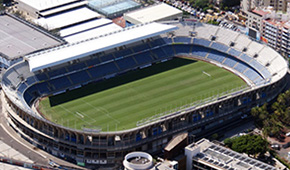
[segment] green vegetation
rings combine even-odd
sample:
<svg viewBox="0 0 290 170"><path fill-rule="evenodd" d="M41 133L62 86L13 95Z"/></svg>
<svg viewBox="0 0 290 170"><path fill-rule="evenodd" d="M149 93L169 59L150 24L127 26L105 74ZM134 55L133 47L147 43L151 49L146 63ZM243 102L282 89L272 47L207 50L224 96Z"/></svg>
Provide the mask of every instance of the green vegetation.
<svg viewBox="0 0 290 170"><path fill-rule="evenodd" d="M4 10L5 8L3 5L3 0L0 0L0 11Z"/></svg>
<svg viewBox="0 0 290 170"><path fill-rule="evenodd" d="M272 107L267 107L267 104L264 104L264 105L260 107L256 107L251 110L251 113L255 119L255 122L258 127L263 129L263 134L266 136L270 136L278 138L282 137L281 136L284 132L282 131L285 126L288 127L290 126L290 92L288 89L285 93L281 93L278 97L276 101L270 106Z"/></svg>
<svg viewBox="0 0 290 170"><path fill-rule="evenodd" d="M73 128L81 129L82 127L91 128L101 127L103 131L123 130L136 127L136 122L166 111L172 110L184 105L207 98L213 95L219 94L238 87L244 86L247 84L234 74L214 65L205 62L179 58L162 63L157 64L141 70L132 71L126 74L83 87L69 92L43 99L40 103L40 110L45 117L56 123Z"/></svg>
<svg viewBox="0 0 290 170"><path fill-rule="evenodd" d="M211 20L207 22L208 24L219 25L219 22L218 22L214 20Z"/></svg>
<svg viewBox="0 0 290 170"><path fill-rule="evenodd" d="M232 150L236 151L240 153L245 153L249 156L251 155L255 157L264 155L268 150L268 142L260 136L258 135L245 135L243 136L231 138L228 138L224 140L225 145L232 149Z"/></svg>

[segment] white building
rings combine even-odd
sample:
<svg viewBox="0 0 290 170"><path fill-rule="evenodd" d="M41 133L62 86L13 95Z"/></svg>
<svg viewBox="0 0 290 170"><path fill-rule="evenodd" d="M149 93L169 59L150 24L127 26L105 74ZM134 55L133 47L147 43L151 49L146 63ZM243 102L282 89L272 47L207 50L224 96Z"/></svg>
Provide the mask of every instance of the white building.
<svg viewBox="0 0 290 170"><path fill-rule="evenodd" d="M178 19L182 17L182 11L176 8L171 6L164 3L159 3L159 4L147 7L142 9L127 13L124 14L124 19L129 22L133 24L137 24L149 22L154 21L160 21L169 20Z"/></svg>
<svg viewBox="0 0 290 170"><path fill-rule="evenodd" d="M83 6L88 3L87 2L86 0L15 0L15 1L17 5L16 6L17 10L21 11L25 15L29 16L32 18L36 19L42 17L44 17L70 9L79 7Z"/></svg>
<svg viewBox="0 0 290 170"><path fill-rule="evenodd" d="M243 154L238 153L222 146L213 143L206 139L202 139L197 142L189 145L185 148L185 155L187 156L186 165L186 170L201 170L206 169L229 170L254 170L252 169L259 170L275 170L276 168L272 166L262 162L249 157Z"/></svg>

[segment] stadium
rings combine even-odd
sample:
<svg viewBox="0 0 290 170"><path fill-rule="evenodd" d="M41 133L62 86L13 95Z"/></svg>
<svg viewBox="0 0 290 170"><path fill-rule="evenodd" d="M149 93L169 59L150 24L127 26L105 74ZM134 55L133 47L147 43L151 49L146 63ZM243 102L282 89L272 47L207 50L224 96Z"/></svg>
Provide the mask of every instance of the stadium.
<svg viewBox="0 0 290 170"><path fill-rule="evenodd" d="M22 137L36 146L54 155L64 159L89 168L112 167L121 165L124 156L130 151L145 151L151 153L158 153L177 134L186 132L190 135L197 135L204 134L238 120L253 107L260 105L273 99L283 90L286 84L287 63L282 56L269 47L251 40L245 35L222 28L210 25L184 21L186 22L150 23L137 25L90 39L49 49L25 56L23 61L13 65L4 73L2 81L2 101L4 108L7 112L8 122Z"/></svg>

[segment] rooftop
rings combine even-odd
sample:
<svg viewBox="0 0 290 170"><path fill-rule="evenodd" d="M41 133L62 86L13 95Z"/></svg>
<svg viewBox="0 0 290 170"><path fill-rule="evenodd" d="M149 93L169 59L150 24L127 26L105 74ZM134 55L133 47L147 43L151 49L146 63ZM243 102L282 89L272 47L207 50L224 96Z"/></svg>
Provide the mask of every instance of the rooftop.
<svg viewBox="0 0 290 170"><path fill-rule="evenodd" d="M269 14L270 12L258 9L254 9L253 11L252 9L252 12L261 16L263 16Z"/></svg>
<svg viewBox="0 0 290 170"><path fill-rule="evenodd" d="M74 60L90 55L110 49L142 40L148 38L152 37L168 32L172 31L177 29L177 27L172 25L168 25L157 23L148 23L134 26L127 28L111 33L106 34L101 36L84 41L51 49L27 56L26 57L29 63L30 71L34 72L43 69L61 64L69 61Z"/></svg>
<svg viewBox="0 0 290 170"><path fill-rule="evenodd" d="M39 11L55 7L66 4L73 2L80 1L78 0L18 0L34 8Z"/></svg>
<svg viewBox="0 0 290 170"><path fill-rule="evenodd" d="M275 170L275 167L272 166L257 160L249 157L243 154L238 153L222 146L213 143L206 139L202 139L196 143L195 144L195 145L192 144L187 146L186 149L193 152L197 151L193 157L193 159L197 160L197 161L210 166L213 167L221 169L230 170L238 169L239 170L250 170L254 169L259 170Z"/></svg>
<svg viewBox="0 0 290 170"><path fill-rule="evenodd" d="M47 34L46 34L35 28L30 25L24 23L19 20L8 15L4 14L5 15L0 15L0 52L10 59L16 58L32 52L35 51L42 49L47 48L61 44L60 43L60 41Z"/></svg>
<svg viewBox="0 0 290 170"><path fill-rule="evenodd" d="M142 23L144 23L154 21L158 21L164 18L180 14L181 16L182 12L182 11L176 8L171 6L164 3L162 3L155 5L151 6L138 10L124 14L124 17L126 20L130 18L133 20L134 20L135 24Z"/></svg>
<svg viewBox="0 0 290 170"><path fill-rule="evenodd" d="M45 18L42 18L35 20L35 24L36 23L50 30L58 28L62 28L68 26L81 22L88 20L94 19L95 18L99 18L101 15L94 11L93 11L86 7L83 7L76 9L68 11L69 12L64 12L60 14Z"/></svg>

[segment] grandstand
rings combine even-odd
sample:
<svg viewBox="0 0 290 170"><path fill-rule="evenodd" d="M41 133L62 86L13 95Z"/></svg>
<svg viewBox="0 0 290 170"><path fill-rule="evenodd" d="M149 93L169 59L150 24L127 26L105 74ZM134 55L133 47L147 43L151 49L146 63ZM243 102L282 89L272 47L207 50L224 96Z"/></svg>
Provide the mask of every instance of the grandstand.
<svg viewBox="0 0 290 170"><path fill-rule="evenodd" d="M34 143L38 147L54 154L65 159L68 159L78 164L85 164L87 168L110 167L117 165L126 152L134 150L145 150L150 153L156 153L175 135L182 132L199 135L241 119L241 115L247 114L253 106L261 105L277 96L286 85L287 62L278 53L266 46L250 40L243 35L234 33L235 36L227 36L229 32L223 33L224 29L206 24L196 23L194 31L192 23L171 22L166 24L150 23L135 26L83 41L46 50L26 56L24 61L14 65L5 72L2 81L3 94L2 102L9 115L8 122L27 140ZM75 114L64 120L60 118L56 121L49 115L35 111L48 95L52 106L65 106L61 103L71 103L71 109L78 107L72 100L87 102L82 95L92 96L92 92L86 91L83 87L98 85L95 89L105 95L107 89L111 90L116 97L124 90L117 92L113 91L122 88L120 84L113 84L121 79L128 82L121 84L127 87L133 85L122 77L127 75L130 79L130 74L138 74L144 71L157 68L173 63L179 59L188 63L163 72L162 75L172 75L160 78L157 73L151 74L162 81L153 86L136 86L151 88L146 93L154 96L154 90L159 91L162 87L157 85L164 83L173 86L171 79L184 77L183 81L189 80L188 89L192 84L193 76L186 77L190 72L186 72L181 69L204 67L204 72L198 71L206 79L212 77L212 81L216 81L220 76L232 72L235 78L240 77L248 86L230 91L221 91L215 96L204 97L194 101L181 103L177 106L164 112L150 113L144 117L138 117L138 113L142 110L133 109L129 113L121 111L128 107L118 108L112 100L108 100L111 96L101 95L97 97L109 107L120 111L117 119L108 113L106 109L100 108L92 109L96 112L100 112L104 115L97 118L101 120L110 117L112 123L109 128L105 125L95 124L95 117L86 120L87 114L77 110L73 113L67 110L66 114ZM117 123L125 120L138 121L134 125L117 127ZM53 100L60 96L73 92L76 88L74 99L62 97L60 101ZM204 81L200 86L212 87L208 81ZM221 81L226 82L234 81L232 77ZM138 79L143 84L150 84L142 79ZM210 92L200 90L203 96ZM88 105L95 105L91 104L83 105L84 109L89 109ZM126 101L141 100L136 97ZM190 60L179 58L186 58L197 60L197 63ZM174 92L167 92L168 95L174 96ZM131 102L122 103L129 107ZM132 111L134 116L127 117ZM76 92L83 89L83 93ZM87 126L80 126L85 122ZM218 81L217 85L224 84ZM206 67L212 68L207 71ZM184 95L190 93L185 91ZM127 95L129 99L132 95ZM195 33L193 37L191 32Z"/></svg>

